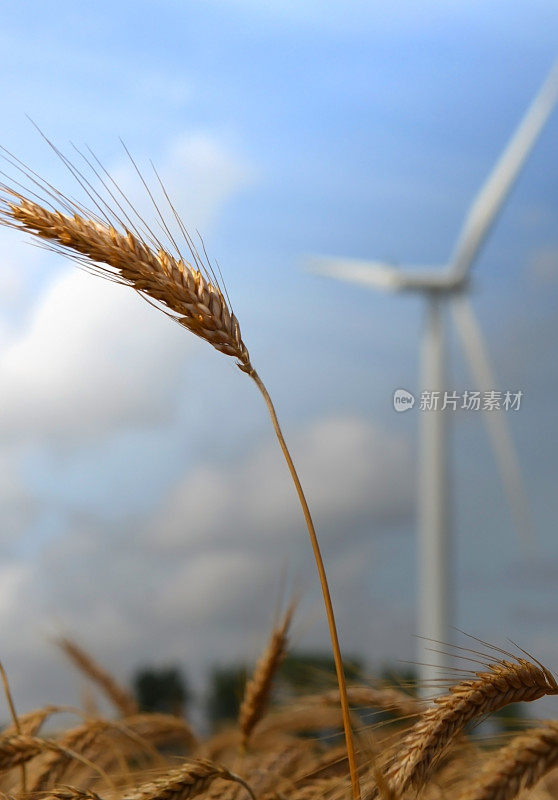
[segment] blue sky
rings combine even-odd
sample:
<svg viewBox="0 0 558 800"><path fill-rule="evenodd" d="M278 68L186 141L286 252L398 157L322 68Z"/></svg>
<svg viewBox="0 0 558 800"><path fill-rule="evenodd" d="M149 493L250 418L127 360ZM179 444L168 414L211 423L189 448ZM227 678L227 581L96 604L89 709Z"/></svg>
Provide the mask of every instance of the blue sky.
<svg viewBox="0 0 558 800"><path fill-rule="evenodd" d="M465 211L554 60L558 11L553 3L451 3L276 2L241 0L76 4L47 2L14 4L3 12L0 35L5 67L0 76L3 115L0 142L59 187L74 191L69 177L30 123L27 114L62 148L90 145L141 209L146 203L118 141L121 136L146 171L154 160L188 227L199 228L223 272L255 364L269 385L296 455L324 543L345 646L375 662L414 657L414 487L417 469L417 414L395 415L390 403L394 387L418 388L417 352L423 313L418 299L377 294L304 274L304 256L317 252L438 265L449 257ZM268 630L282 563L305 592L297 644L327 647L314 571L299 512L260 400L233 364L156 313L130 292L99 282L54 255L32 248L16 232L1 230L0 240L0 381L4 406L0 420L0 498L6 521L0 541L0 626L3 659L12 674L19 706L73 700L78 688L61 677L49 638L58 629L77 636L124 678L145 660L180 660L198 682L206 664L255 655ZM474 269L473 298L502 388L522 388L525 405L511 420L537 530L537 546L528 556L520 550L479 416L456 415L452 438L455 508L457 625L496 642L508 635L557 666L554 622L558 571L555 424L558 269L557 111L550 120ZM463 389L469 380L454 342L452 386Z"/></svg>

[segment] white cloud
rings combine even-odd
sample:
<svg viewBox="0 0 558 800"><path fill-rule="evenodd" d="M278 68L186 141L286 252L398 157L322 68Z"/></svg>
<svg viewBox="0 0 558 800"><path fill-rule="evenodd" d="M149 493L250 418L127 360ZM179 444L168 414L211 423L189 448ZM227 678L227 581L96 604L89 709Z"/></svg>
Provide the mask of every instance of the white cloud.
<svg viewBox="0 0 558 800"><path fill-rule="evenodd" d="M214 223L224 204L256 178L254 168L230 145L210 132L198 130L186 132L169 143L162 154L155 161L156 169L172 202L188 231L194 234L196 229L206 233ZM111 172L141 216L154 223L153 227L156 232L161 232L154 207L129 160L125 157ZM173 219L173 215L149 163L134 152L134 157L160 208L167 223L180 243L181 236Z"/></svg>
<svg viewBox="0 0 558 800"><path fill-rule="evenodd" d="M334 519L346 515L356 516L362 512L369 513L371 509L376 518L385 519L408 508L409 490L409 461L406 442L382 433L364 420L353 417L331 417L317 422L293 441L293 451L296 455L296 464L307 488L308 497L323 519ZM254 512L254 520L258 526L264 527L269 516L280 517L292 503L293 491L286 477L286 470L279 455L278 447L274 442L257 456L253 464L247 467L251 482L255 486L268 473L271 477L257 494L257 502Z"/></svg>
<svg viewBox="0 0 558 800"><path fill-rule="evenodd" d="M34 291L34 285L38 278L38 272L48 259L48 254L40 248L31 246L21 234L2 226L0 230L0 252L2 256L0 260L0 306L3 315L8 314L13 315L14 309L19 309L27 294ZM4 337L0 334L0 347Z"/></svg>
<svg viewBox="0 0 558 800"><path fill-rule="evenodd" d="M38 505L35 499L26 488L20 469L21 465L21 459L17 448L4 446L0 453L0 505L1 513L0 544L11 547L19 541L38 512Z"/></svg>
<svg viewBox="0 0 558 800"><path fill-rule="evenodd" d="M29 565L18 562L4 563L0 569L0 624L9 621L14 615L20 603L24 602L24 593L29 583L30 570Z"/></svg>
<svg viewBox="0 0 558 800"><path fill-rule="evenodd" d="M207 229L212 222L217 210L236 193L255 178L253 169L242 159L214 137L202 132L197 132L182 137L174 141L161 165L161 174L173 202L180 209L180 213L188 228L195 226L202 230Z"/></svg>
<svg viewBox="0 0 558 800"><path fill-rule="evenodd" d="M292 437L291 445L294 459L317 523L323 523L327 531L334 531L341 520L357 522L367 518L371 526L397 521L409 514L412 501L412 485L408 447L406 442L381 432L361 419L347 416L322 419ZM282 532L282 543L288 531L299 537L302 519L296 496L278 446L274 440L269 440L233 469L204 466L185 476L172 491L157 516L156 545L181 546L231 540L238 536L246 543L265 542L266 547Z"/></svg>
<svg viewBox="0 0 558 800"><path fill-rule="evenodd" d="M172 409L172 399L191 339L186 332L158 313L128 287L117 287L74 269L58 277L40 298L25 331L0 351L0 382L2 389L1 434L21 441L28 438L34 441L55 436L63 439L104 434L119 427L153 423L167 418Z"/></svg>
<svg viewBox="0 0 558 800"><path fill-rule="evenodd" d="M237 608L244 600L247 587L254 583L254 575L270 574L270 566L252 553L223 549L209 550L193 558L186 558L172 577L161 586L159 598L161 615L175 619L181 616L196 623L211 624L228 609Z"/></svg>

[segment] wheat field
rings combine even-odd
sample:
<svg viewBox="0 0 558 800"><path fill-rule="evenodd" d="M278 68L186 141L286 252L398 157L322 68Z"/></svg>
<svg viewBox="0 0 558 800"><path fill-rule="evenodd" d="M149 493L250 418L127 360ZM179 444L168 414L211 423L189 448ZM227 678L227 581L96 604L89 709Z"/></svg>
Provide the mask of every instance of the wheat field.
<svg viewBox="0 0 558 800"><path fill-rule="evenodd" d="M208 798L286 800L342 800L352 795L338 689L298 697L286 705L271 704L273 681L286 651L293 609L289 608L272 633L246 684L238 718L209 737L199 737L186 718L163 713L140 713L130 692L123 687L80 646L66 638L57 642L72 662L103 693L115 712L108 718L75 709L79 724L59 731L54 716L66 707L46 706L18 717L14 705L12 723L0 736L0 776L2 796L101 800L179 800L193 797ZM510 800L515 797L556 798L558 783L551 773L558 761L558 722L553 720L531 726L504 742L478 739L469 726L508 705L558 694L558 683L547 668L533 660L510 655L486 663L486 668L449 687L431 705L401 687L368 683L348 686L360 789L364 798L456 798L460 800ZM53 732L41 733L46 724Z"/></svg>

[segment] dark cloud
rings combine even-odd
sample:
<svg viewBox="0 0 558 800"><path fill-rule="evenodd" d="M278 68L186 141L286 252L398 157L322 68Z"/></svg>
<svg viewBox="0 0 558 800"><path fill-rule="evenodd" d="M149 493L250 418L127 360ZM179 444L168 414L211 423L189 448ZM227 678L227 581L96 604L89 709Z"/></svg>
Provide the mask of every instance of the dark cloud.
<svg viewBox="0 0 558 800"><path fill-rule="evenodd" d="M280 587L283 565L291 586L304 589L300 623L305 630L304 643L325 649L329 647L316 573L296 497L274 441L266 439L231 467L196 468L182 476L150 517L114 525L91 516L68 514L63 533L48 540L33 559L21 558L4 565L0 579L0 625L3 649L17 674L16 691L26 707L53 699L70 701L64 670L52 667L59 657L48 643L48 635L60 631L74 635L122 676L146 661L180 661L199 683L209 663L253 658L266 635ZM293 437L292 444L298 458L330 567L329 572L348 648L367 657L378 657L377 643L381 641L384 652L405 652L404 642L412 626L405 604L392 610L379 593L370 592L370 568L381 532L385 534L409 517L412 496L407 445L355 417L331 417L313 423ZM362 606L374 602L374 614ZM42 674L40 685L34 683L38 671Z"/></svg>

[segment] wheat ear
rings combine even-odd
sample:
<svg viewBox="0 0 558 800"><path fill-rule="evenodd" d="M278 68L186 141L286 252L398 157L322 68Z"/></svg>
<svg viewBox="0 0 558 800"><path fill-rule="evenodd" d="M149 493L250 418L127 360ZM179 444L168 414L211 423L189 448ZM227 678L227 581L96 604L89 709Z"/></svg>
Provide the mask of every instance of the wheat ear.
<svg viewBox="0 0 558 800"><path fill-rule="evenodd" d="M127 229L122 234L111 224L76 213L70 216L59 211L50 211L6 185L0 185L3 196L0 206L0 222L21 229L45 241L52 249L63 252L88 269L104 277L130 286L147 299L157 304L178 322L222 352L236 358L238 367L252 378L265 401L275 432L298 496L309 534L322 590L336 670L354 800L360 800L360 790L342 658L327 577L314 525L301 483L281 429L275 409L267 389L251 363L248 351L242 340L239 324L216 280L212 280L208 270L203 266L188 236L187 240L197 269L181 258L176 258L161 246L155 251L135 233ZM75 205L65 202L66 208L76 209ZM52 191L47 187L46 192L52 196Z"/></svg>
<svg viewBox="0 0 558 800"><path fill-rule="evenodd" d="M95 792L89 789L85 790L69 785L60 788L51 790L42 800L102 800L102 798Z"/></svg>
<svg viewBox="0 0 558 800"><path fill-rule="evenodd" d="M104 770L82 755L62 745L56 741L22 734L18 735L0 737L0 770L5 770L26 763L41 753L50 751L62 756L67 759L73 759L92 769L107 781L108 785L113 788L114 784Z"/></svg>
<svg viewBox="0 0 558 800"><path fill-rule="evenodd" d="M30 792L35 792L45 790L49 783L55 783L59 781L72 759L79 760L91 767L91 762L85 757L85 753L90 752L92 747L97 741L99 737L111 727L109 723L103 720L94 720L91 722L85 723L66 732L57 745L49 748L53 752L50 752L41 768L35 776L30 788Z"/></svg>
<svg viewBox="0 0 558 800"><path fill-rule="evenodd" d="M448 694L436 699L435 705L426 709L406 736L395 754L387 776L390 787L397 795L401 795L409 788L419 789L423 786L436 759L440 757L450 742L470 721L494 712L511 703L532 701L546 695L558 695L558 683L548 668L519 657L515 662L504 660L488 665L487 671L475 673L475 678L464 681L452 687Z"/></svg>
<svg viewBox="0 0 558 800"><path fill-rule="evenodd" d="M37 734L43 724L48 717L60 708L56 706L46 706L42 708L33 710L19 716L17 726L13 723L5 727L2 732L3 736L18 734L23 734L33 736Z"/></svg>
<svg viewBox="0 0 558 800"><path fill-rule="evenodd" d="M70 638L62 637L55 642L77 667L103 690L106 696L124 716L130 716L137 713L138 709L137 704L132 694L126 689L118 684L111 674L97 663L91 655Z"/></svg>
<svg viewBox="0 0 558 800"><path fill-rule="evenodd" d="M51 790L42 800L102 800L102 798L95 792L89 789L87 790L83 790L74 786L68 785L61 788Z"/></svg>
<svg viewBox="0 0 558 800"><path fill-rule="evenodd" d="M251 369L248 352L242 341L238 322L219 287L213 284L202 272L181 259L175 257L162 248L155 252L135 234L129 231L122 233L112 226L93 219L88 219L77 213L72 216L49 210L6 187L2 187L3 192L18 202L4 201L0 210L5 224L16 227L54 244L55 249L62 250L76 260L74 255L83 256L89 269L104 277L132 287L145 297L160 304L182 325L223 353L237 358L239 367L248 373Z"/></svg>
<svg viewBox="0 0 558 800"><path fill-rule="evenodd" d="M285 614L283 619L278 627L274 629L267 646L258 662L251 678L246 685L244 696L239 713L239 720L242 747L246 748L251 734L255 726L262 717L269 701L273 680L277 670L285 656L287 644L287 633L290 626L294 608L290 607Z"/></svg>
<svg viewBox="0 0 558 800"><path fill-rule="evenodd" d="M129 792L125 793L125 800L188 800L205 792L214 780L219 779L236 782L244 787L250 796L251 800L255 800L254 794L248 783L243 779L223 766L206 760L202 759L184 764L181 768L169 771L153 781L143 784Z"/></svg>
<svg viewBox="0 0 558 800"><path fill-rule="evenodd" d="M47 749L43 741L39 738L21 734L0 737L0 770L8 769L25 763L33 758Z"/></svg>
<svg viewBox="0 0 558 800"><path fill-rule="evenodd" d="M479 777L459 796L459 800L513 800L522 790L531 788L547 773L558 765L558 721L549 721L543 727L529 731L516 737L486 762Z"/></svg>

